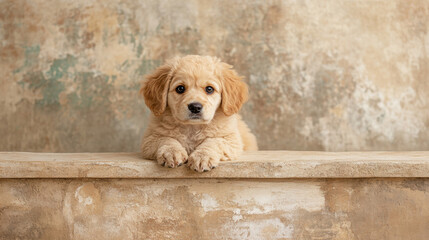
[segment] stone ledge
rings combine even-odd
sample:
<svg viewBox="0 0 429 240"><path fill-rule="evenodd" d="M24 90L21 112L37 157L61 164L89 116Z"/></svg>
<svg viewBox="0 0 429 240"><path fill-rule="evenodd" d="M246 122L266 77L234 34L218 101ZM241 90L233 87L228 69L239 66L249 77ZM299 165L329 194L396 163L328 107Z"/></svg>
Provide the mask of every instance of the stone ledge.
<svg viewBox="0 0 429 240"><path fill-rule="evenodd" d="M162 168L153 161L141 159L138 153L41 153L7 152L0 153L0 178L131 178L210 178L404 178L413 177L429 178L429 152L319 152L297 151L261 151L257 152L246 152L238 161L222 162L219 167L210 172L204 173L196 173L183 166L177 169Z"/></svg>

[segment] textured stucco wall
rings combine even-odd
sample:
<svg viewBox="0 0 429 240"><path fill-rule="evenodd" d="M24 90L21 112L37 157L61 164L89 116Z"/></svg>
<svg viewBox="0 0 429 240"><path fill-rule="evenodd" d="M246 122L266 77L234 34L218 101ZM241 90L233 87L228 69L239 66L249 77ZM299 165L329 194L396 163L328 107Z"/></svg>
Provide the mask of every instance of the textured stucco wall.
<svg viewBox="0 0 429 240"><path fill-rule="evenodd" d="M142 77L168 58L175 55L194 54L216 55L237 68L250 86L251 98L241 113L259 139L261 149L329 150L429 150L429 2L424 0L410 2L398 0L358 1L206 1L83 1L2 0L0 7L0 150L73 152L86 151L137 151L142 132L147 122L149 112L137 94Z"/></svg>
<svg viewBox="0 0 429 240"><path fill-rule="evenodd" d="M429 239L429 179L390 179L270 180L183 179L179 181L175 179L111 179L107 180L59 179L0 179L0 239L142 239L331 239L336 240Z"/></svg>

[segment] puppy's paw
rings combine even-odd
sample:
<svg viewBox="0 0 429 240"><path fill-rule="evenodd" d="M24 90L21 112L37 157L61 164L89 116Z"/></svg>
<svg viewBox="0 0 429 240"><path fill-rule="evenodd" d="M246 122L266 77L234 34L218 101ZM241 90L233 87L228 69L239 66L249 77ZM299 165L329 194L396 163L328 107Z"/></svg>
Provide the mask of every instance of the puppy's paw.
<svg viewBox="0 0 429 240"><path fill-rule="evenodd" d="M156 155L157 161L160 165L171 168L179 167L180 166L187 161L188 157L188 155L186 151L183 147L172 146L168 145L164 145L159 148Z"/></svg>
<svg viewBox="0 0 429 240"><path fill-rule="evenodd" d="M199 172L205 172L209 171L214 168L217 167L220 160L220 158L218 155L208 151L201 150L197 150L190 154L190 155L188 159L188 164L187 164L190 169Z"/></svg>

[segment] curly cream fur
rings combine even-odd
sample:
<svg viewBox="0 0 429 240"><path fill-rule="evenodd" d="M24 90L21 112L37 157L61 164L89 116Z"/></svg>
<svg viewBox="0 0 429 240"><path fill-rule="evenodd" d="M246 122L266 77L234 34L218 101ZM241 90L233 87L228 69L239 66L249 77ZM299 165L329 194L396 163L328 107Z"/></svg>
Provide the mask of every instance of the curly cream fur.
<svg viewBox="0 0 429 240"><path fill-rule="evenodd" d="M154 114L151 117L149 125L143 137L141 149L144 158L157 160L159 164L172 168L180 166L185 162L191 169L201 172L210 170L218 165L219 161L233 160L237 158L243 150L250 151L258 149L255 137L237 113L247 98L247 86L230 66L213 57L192 55L181 58L173 58L146 77L141 92L145 99L146 104ZM193 102L199 102L203 104L203 111L200 119L189 119L187 105ZM179 85L187 86L184 94L175 93L175 88ZM212 94L207 94L204 90L207 85L213 86L216 91Z"/></svg>

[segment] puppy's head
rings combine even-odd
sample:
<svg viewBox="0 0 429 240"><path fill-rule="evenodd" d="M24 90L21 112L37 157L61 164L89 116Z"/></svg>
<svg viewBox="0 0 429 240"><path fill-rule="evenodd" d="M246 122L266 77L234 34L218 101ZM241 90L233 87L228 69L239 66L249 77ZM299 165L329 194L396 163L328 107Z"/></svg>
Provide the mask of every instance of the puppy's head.
<svg viewBox="0 0 429 240"><path fill-rule="evenodd" d="M171 110L172 114L176 120L184 124L207 124L212 120L219 108L227 116L237 113L247 98L248 93L247 86L232 68L233 67L220 61L215 57L190 55L182 58L174 58L170 60L165 64L156 69L152 74L148 75L140 91L144 97L146 104L156 116L162 115L167 107Z"/></svg>

